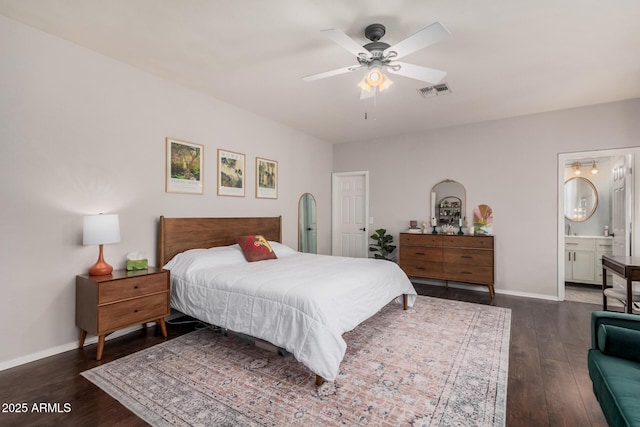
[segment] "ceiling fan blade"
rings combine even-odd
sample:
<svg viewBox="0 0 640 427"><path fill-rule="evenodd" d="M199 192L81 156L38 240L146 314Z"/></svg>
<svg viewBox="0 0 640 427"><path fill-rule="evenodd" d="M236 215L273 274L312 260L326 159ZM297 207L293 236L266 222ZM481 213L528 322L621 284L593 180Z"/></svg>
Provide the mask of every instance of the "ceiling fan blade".
<svg viewBox="0 0 640 427"><path fill-rule="evenodd" d="M360 69L363 65L355 65L337 69L328 71L303 77L302 78L303 81L308 82L330 77L354 71Z"/></svg>
<svg viewBox="0 0 640 427"><path fill-rule="evenodd" d="M369 59L373 56L370 52L351 38L341 31L336 29L321 30L322 34L347 50L357 57L361 57Z"/></svg>
<svg viewBox="0 0 640 427"><path fill-rule="evenodd" d="M390 59L395 60L403 57L437 42L447 37L450 33L443 25L438 22L435 22L411 36L385 49L384 54L385 57L392 55Z"/></svg>
<svg viewBox="0 0 640 427"><path fill-rule="evenodd" d="M439 70L397 61L389 63L386 71L390 73L430 83L437 84L446 76L447 72Z"/></svg>

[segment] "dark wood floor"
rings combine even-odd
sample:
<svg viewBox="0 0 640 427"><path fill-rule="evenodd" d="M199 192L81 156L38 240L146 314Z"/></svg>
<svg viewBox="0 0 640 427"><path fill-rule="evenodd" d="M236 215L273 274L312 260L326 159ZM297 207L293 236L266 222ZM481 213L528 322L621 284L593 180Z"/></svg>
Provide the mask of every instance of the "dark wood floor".
<svg viewBox="0 0 640 427"><path fill-rule="evenodd" d="M507 426L607 426L592 390L586 363L586 356L590 343L590 313L599 306L574 302L557 302L501 295L496 295L493 305L511 308L512 315L507 402ZM12 413L0 412L0 426L68 425L81 426L141 426L146 424L97 387L79 375L83 371L193 330L193 324L168 326L169 338L162 338L154 328L134 332L106 342L103 361L95 361L96 345L88 346L83 350L74 350L0 372L0 401L3 405L13 403L28 403L29 413ZM491 304L488 293L416 284L418 294L484 304ZM31 413L32 405L39 402L60 404L60 413ZM70 404L70 412L65 412L64 403Z"/></svg>

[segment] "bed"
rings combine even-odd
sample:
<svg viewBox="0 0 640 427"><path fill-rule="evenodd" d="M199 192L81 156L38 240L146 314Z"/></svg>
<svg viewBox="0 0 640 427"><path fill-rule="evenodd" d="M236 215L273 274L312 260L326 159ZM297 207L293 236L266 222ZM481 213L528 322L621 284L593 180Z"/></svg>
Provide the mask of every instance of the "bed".
<svg viewBox="0 0 640 427"><path fill-rule="evenodd" d="M158 263L171 271L171 304L176 310L210 324L266 341L289 352L316 375L316 383L335 380L347 347L342 335L373 315L393 299L406 309L415 301L416 292L408 278L396 264L388 261L304 254L281 244L281 217L219 218L159 218L159 232ZM278 259L247 263L237 242L240 235L263 235L271 244Z"/></svg>

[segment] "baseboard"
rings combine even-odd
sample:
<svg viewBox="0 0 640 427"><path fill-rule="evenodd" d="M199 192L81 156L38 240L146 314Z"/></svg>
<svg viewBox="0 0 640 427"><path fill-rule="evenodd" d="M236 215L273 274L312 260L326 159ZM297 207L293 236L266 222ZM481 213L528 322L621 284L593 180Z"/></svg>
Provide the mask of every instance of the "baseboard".
<svg viewBox="0 0 640 427"><path fill-rule="evenodd" d="M548 295L515 291L499 289L495 288L495 293L500 294L514 296L547 300L554 301L559 301L558 297ZM449 282L448 287L454 288L489 293L488 287L481 285L474 285L457 282ZM437 281L425 279L414 279L412 281L423 284L445 287L444 281Z"/></svg>
<svg viewBox="0 0 640 427"><path fill-rule="evenodd" d="M523 297L540 299L554 301L559 301L559 298L557 296L553 296L541 294L528 293L515 291L505 290L501 290L495 289L496 294L502 294L506 295Z"/></svg>
<svg viewBox="0 0 640 427"><path fill-rule="evenodd" d="M78 342L76 339L75 341L27 355L4 362L0 362L0 371L2 371L28 363L78 348ZM105 338L106 341L125 335L134 331L142 329L142 325L138 325L116 331ZM85 346L97 343L99 338L96 336L90 336L85 341ZM183 316L183 314L179 312L173 312L164 319L171 320L178 317ZM155 322L149 322L148 325L155 325Z"/></svg>

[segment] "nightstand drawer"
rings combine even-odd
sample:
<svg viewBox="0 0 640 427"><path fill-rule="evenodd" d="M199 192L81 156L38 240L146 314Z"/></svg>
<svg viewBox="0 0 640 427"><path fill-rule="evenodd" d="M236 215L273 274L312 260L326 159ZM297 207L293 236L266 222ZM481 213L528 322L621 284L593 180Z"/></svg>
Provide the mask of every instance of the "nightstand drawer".
<svg viewBox="0 0 640 427"><path fill-rule="evenodd" d="M163 293L102 306L98 307L98 333L103 333L136 324L161 318L169 314L168 301L168 293Z"/></svg>
<svg viewBox="0 0 640 427"><path fill-rule="evenodd" d="M125 279L103 282L99 284L98 299L98 304L101 305L107 303L151 294L168 290L168 284L167 273L161 273L159 274L148 274L137 277L130 277Z"/></svg>

